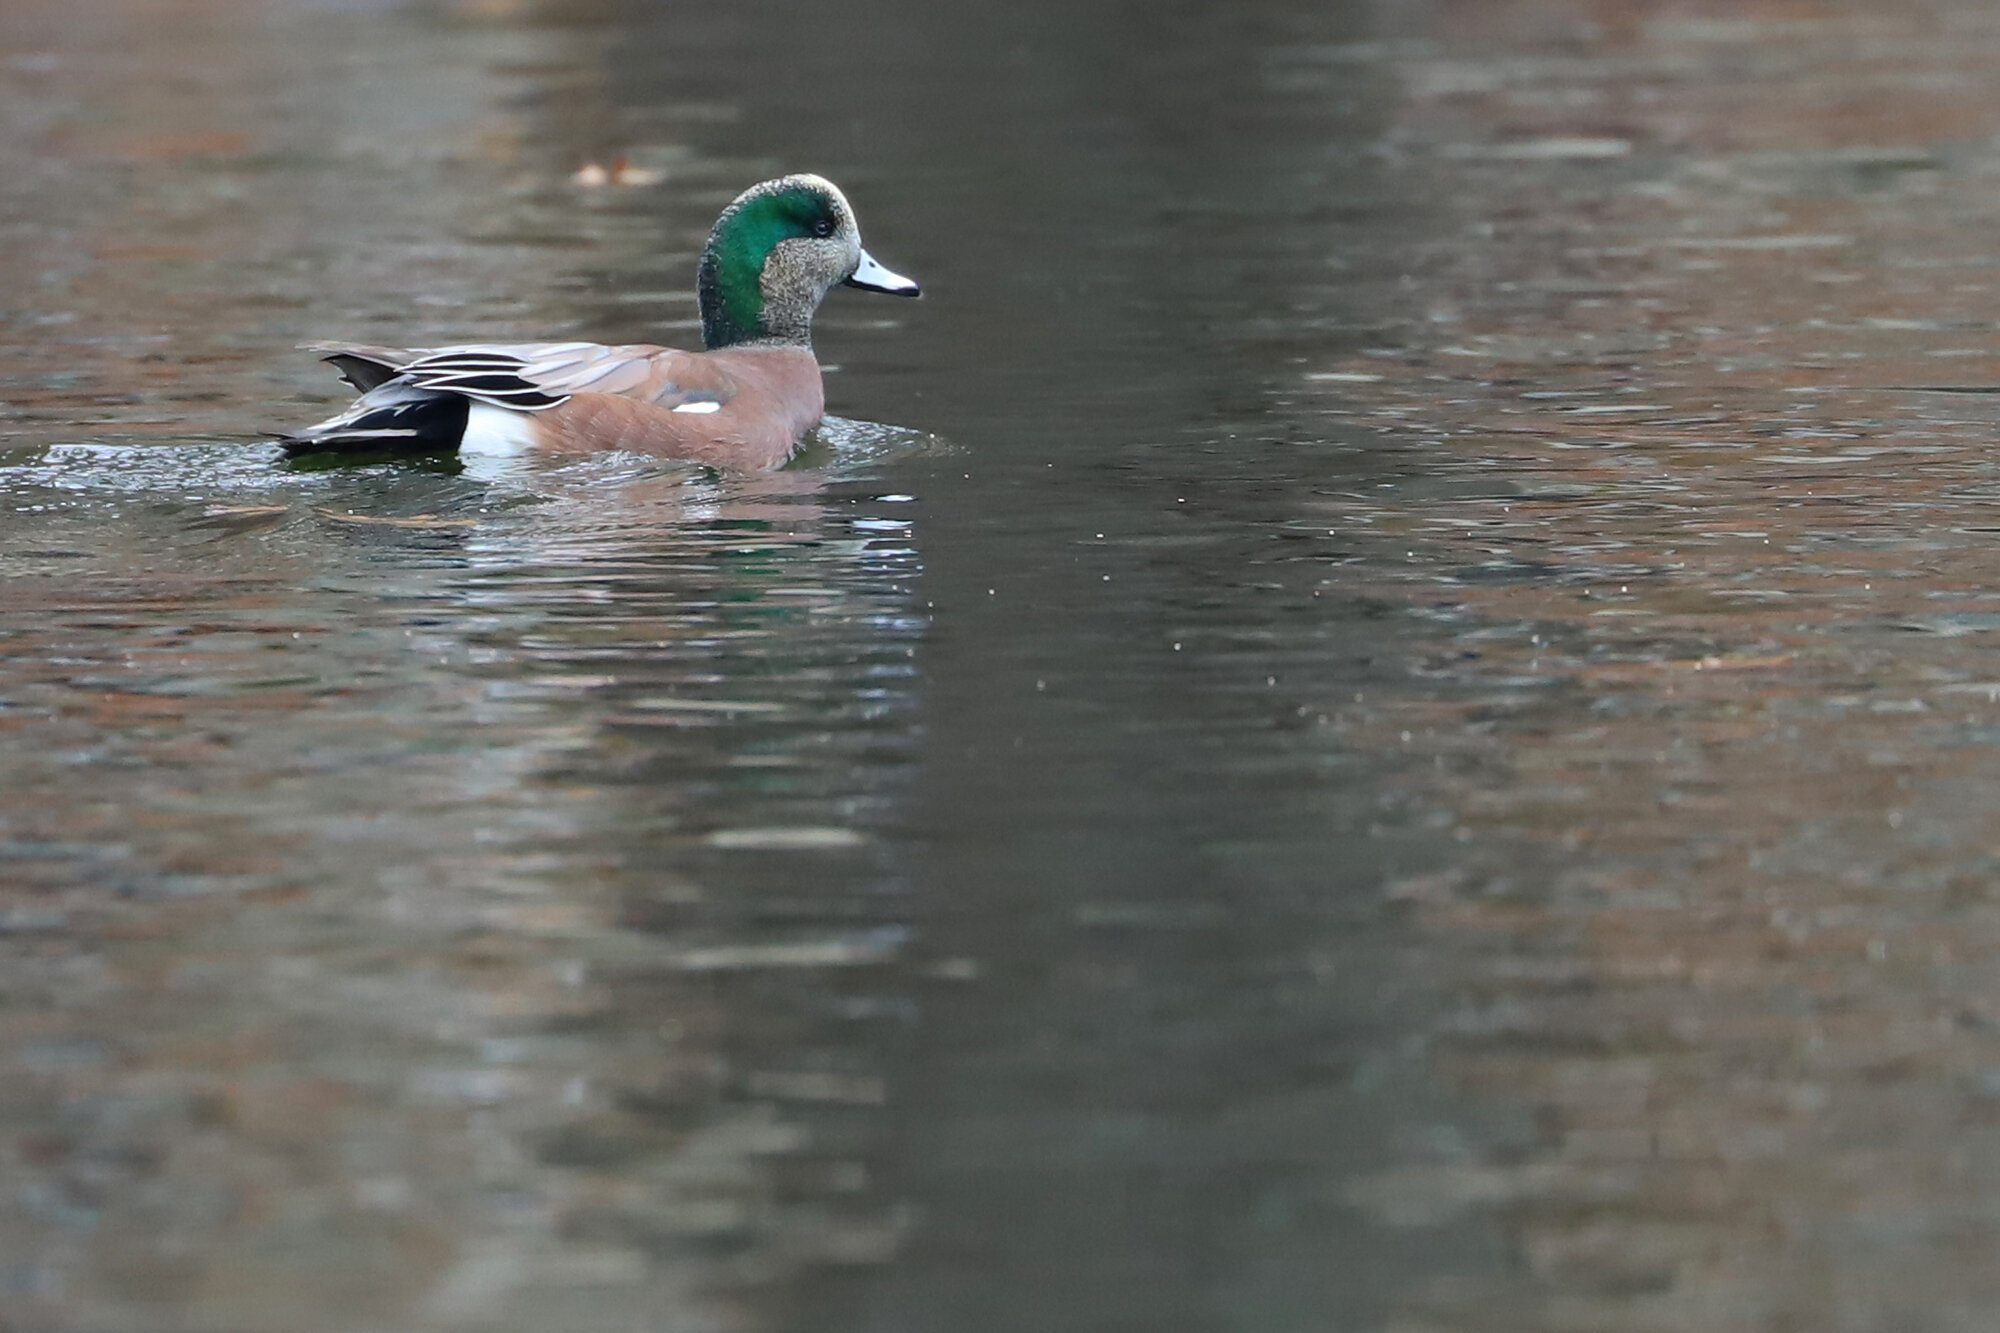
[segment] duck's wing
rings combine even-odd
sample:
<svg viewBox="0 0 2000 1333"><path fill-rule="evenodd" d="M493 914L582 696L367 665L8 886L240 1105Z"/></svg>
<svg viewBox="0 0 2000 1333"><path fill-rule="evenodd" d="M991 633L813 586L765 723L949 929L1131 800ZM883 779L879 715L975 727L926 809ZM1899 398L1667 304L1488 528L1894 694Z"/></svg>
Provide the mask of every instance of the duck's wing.
<svg viewBox="0 0 2000 1333"><path fill-rule="evenodd" d="M398 368L396 377L420 389L461 395L477 402L518 411L539 411L560 405L579 393L648 398L674 379L676 369L693 362L689 354L647 345L607 346L585 343L513 345L476 345L432 350Z"/></svg>
<svg viewBox="0 0 2000 1333"><path fill-rule="evenodd" d="M483 344L433 348L399 349L344 343L324 343L311 346L339 368L347 382L366 393L391 380L425 391L460 395L477 402L518 411L541 411L561 404L580 392L633 398L671 410L712 413L736 394L736 384L726 372L691 353L649 345L609 346L578 342L553 344Z"/></svg>
<svg viewBox="0 0 2000 1333"><path fill-rule="evenodd" d="M538 411L557 406L578 392L619 392L646 379L646 353L658 350L650 348L610 347L586 343L516 345L468 345L433 350L399 368L398 377L421 389L456 394L488 405L520 411Z"/></svg>

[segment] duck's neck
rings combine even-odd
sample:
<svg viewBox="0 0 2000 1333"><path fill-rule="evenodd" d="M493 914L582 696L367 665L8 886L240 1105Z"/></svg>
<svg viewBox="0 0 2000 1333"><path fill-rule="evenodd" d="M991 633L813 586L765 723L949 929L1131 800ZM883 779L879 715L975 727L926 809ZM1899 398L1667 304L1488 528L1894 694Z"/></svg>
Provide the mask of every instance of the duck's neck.
<svg viewBox="0 0 2000 1333"><path fill-rule="evenodd" d="M811 348L812 317L824 293L816 288L811 277L793 266L769 261L787 242L781 242L759 256L748 246L731 243L713 235L702 255L697 282L704 346L710 350L741 345L784 345Z"/></svg>

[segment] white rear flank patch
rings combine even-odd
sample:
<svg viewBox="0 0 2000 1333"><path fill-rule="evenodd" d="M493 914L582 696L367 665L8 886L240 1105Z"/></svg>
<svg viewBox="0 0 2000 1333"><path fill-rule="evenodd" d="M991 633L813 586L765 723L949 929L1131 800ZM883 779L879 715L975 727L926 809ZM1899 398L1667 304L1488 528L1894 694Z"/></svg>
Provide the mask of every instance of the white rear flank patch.
<svg viewBox="0 0 2000 1333"><path fill-rule="evenodd" d="M719 411L722 406L720 402L710 400L684 402L670 409L677 413L707 414Z"/></svg>
<svg viewBox="0 0 2000 1333"><path fill-rule="evenodd" d="M535 430L530 414L508 410L472 401L469 405L468 418L459 448L461 455L479 457L515 457L532 449L535 444Z"/></svg>

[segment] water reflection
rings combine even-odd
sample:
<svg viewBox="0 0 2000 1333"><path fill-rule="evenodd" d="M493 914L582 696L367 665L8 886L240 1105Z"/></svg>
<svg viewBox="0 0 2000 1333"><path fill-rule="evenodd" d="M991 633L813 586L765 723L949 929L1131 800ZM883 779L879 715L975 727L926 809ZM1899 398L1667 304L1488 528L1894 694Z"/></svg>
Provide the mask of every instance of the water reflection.
<svg viewBox="0 0 2000 1333"><path fill-rule="evenodd" d="M918 558L905 498L813 473L727 482L628 472L543 476L533 497L400 473L312 477L313 502L211 505L147 498L149 532L175 535L171 572L132 567L77 526L121 517L103 495L38 505L35 467L9 471L7 771L10 1133L26 1146L9 1193L16 1308L124 1321L166 1304L201 1322L258 1323L281 1303L297 1327L391 1322L630 1326L668 1306L691 1328L715 1317L688 1289L768 1280L798 1264L878 1261L893 1252L902 1216L870 1179L871 1122L885 1095L870 1033L908 1024L905 886L892 845L914 726ZM389 485L425 517L355 523L348 511ZM101 484L121 460L89 459Z"/></svg>
<svg viewBox="0 0 2000 1333"><path fill-rule="evenodd" d="M1895 16L1790 2L1703 20L1640 3L1098 9L736 6L251 4L39 6L0 11L5 219L0 723L5 862L0 1301L24 1325L1066 1329L1980 1327L1990 1186L1990 470L1984 400L1894 387L1988 382L1991 16L1950 2ZM893 332L830 306L821 334L835 409L942 431L956 447L837 422L804 471L738 481L611 457L552 468L284 467L248 442L326 392L319 366L277 350L315 336L676 338L695 246L733 189L789 166L833 173L939 298ZM659 186L578 186L577 165L628 156Z"/></svg>
<svg viewBox="0 0 2000 1333"><path fill-rule="evenodd" d="M1961 1260L1987 1237L1988 933L1990 766L1985 606L1995 577L1986 537L1990 418L1976 400L1905 393L1890 386L1991 382L1990 238L1953 220L1988 209L1990 110L1970 91L2000 57L1991 15L1954 5L1894 18L1828 6L1754 6L1706 19L1647 5L1449 6L1452 23L1393 27L1381 45L1323 53L1328 85L1354 61L1394 67L1412 92L1393 144L1413 172L1444 182L1458 236L1411 258L1405 314L1362 354L1330 358L1273 387L1284 412L1382 432L1409 450L1405 468L1317 496L1302 521L1350 534L1350 580L1438 627L1395 696L1328 702L1327 718L1357 744L1405 753L1426 775L1413 793L1455 849L1447 865L1387 885L1423 932L1427 972L1455 1004L1431 1029L1433 1077L1534 1126L1497 1149L1450 1143L1349 1183L1349 1202L1422 1246L1435 1227L1483 1219L1516 1259L1510 1275L1446 1265L1400 1306L1421 1327L1977 1327L1992 1299L1986 1274Z"/></svg>

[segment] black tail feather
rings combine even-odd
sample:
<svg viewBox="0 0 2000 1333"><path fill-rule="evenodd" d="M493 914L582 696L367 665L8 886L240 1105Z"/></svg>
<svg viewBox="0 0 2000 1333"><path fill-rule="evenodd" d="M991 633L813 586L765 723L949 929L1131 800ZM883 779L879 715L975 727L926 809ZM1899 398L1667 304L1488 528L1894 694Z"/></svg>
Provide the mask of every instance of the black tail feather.
<svg viewBox="0 0 2000 1333"><path fill-rule="evenodd" d="M359 392L366 393L398 374L397 366L372 359L354 352L342 351L330 353L321 359L336 366L342 379Z"/></svg>
<svg viewBox="0 0 2000 1333"><path fill-rule="evenodd" d="M462 440L469 416L470 400L455 394L422 393L323 422L290 435L280 436L277 441L288 456L347 450L366 451L432 452L457 449Z"/></svg>

